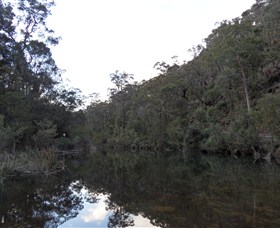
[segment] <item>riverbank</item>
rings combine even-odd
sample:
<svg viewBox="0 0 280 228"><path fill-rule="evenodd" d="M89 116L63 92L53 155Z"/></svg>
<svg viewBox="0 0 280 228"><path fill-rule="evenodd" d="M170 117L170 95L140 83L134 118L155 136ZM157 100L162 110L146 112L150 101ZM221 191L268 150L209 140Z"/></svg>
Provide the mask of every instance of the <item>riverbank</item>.
<svg viewBox="0 0 280 228"><path fill-rule="evenodd" d="M1 165L0 166L0 178L3 180L8 178L19 177L31 176L44 175L49 176L67 170L65 163L65 158L71 156L77 156L77 151L72 152L70 151L58 151L52 148L46 149L29 149L25 151L17 151L14 153L2 153L0 156Z"/></svg>

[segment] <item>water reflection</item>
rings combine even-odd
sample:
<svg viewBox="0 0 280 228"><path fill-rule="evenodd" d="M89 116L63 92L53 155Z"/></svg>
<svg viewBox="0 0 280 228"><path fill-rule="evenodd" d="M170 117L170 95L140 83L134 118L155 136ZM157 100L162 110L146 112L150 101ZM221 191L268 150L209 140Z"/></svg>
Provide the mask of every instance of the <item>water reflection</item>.
<svg viewBox="0 0 280 228"><path fill-rule="evenodd" d="M70 185L70 189L72 190L74 195L79 195L83 200L83 208L76 217L58 226L59 227L130 227L134 226L139 227L155 227L149 221L149 220L140 215L134 215L129 213L125 211L123 207L119 207L119 206L110 201L110 195L96 192L97 193L91 192L83 186L83 188L78 192L71 186L79 184L79 182L75 182Z"/></svg>
<svg viewBox="0 0 280 228"><path fill-rule="evenodd" d="M159 156L155 154L113 153L97 154L92 158L81 162L74 161L69 164L71 173L46 179L21 179L5 182L0 193L0 223L6 227L147 227L151 226L158 227L280 227L280 196L278 192L280 185L280 166L263 163L253 165L251 161L247 162L238 161L231 158L202 157L185 165L178 156Z"/></svg>
<svg viewBox="0 0 280 228"><path fill-rule="evenodd" d="M43 181L29 180L20 181L15 181L5 184L4 188L1 192L1 200L0 213L2 217L2 224L5 224L5 227L15 227L19 226L26 227L55 227L59 224L61 224L68 220L77 216L79 212L83 207L82 202L82 198L78 195L73 194L72 189L69 188L69 182L53 182L53 180Z"/></svg>

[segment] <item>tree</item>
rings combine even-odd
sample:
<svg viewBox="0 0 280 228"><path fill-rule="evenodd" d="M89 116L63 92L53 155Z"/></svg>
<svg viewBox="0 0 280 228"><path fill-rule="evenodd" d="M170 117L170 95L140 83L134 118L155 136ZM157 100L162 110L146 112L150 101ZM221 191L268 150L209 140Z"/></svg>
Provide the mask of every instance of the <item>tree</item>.
<svg viewBox="0 0 280 228"><path fill-rule="evenodd" d="M97 105L89 110L92 117L100 129L97 119L101 120L102 126L111 126L106 135L113 141L117 138L123 138L125 142L139 144L158 144L175 148L183 148L184 140L192 130L200 132L201 139L197 141L197 150L218 151L228 151L239 150L247 153L254 146L259 146L259 133L268 131L278 135L278 131L272 125L279 122L277 104L277 100L280 89L279 81L280 77L280 41L280 31L278 26L280 11L279 0L258 0L249 10L244 12L241 17L228 21L224 21L205 39L204 43L193 47L193 59L187 63L179 66L177 61L172 67L164 62L159 62L154 65L162 73L147 81L143 81L137 85L129 84L129 74L117 71L109 76L116 87L111 90L110 100L101 106ZM267 129L258 120L266 119ZM192 139L188 138L189 142L195 141L195 135L189 134ZM258 118L254 118L256 113Z"/></svg>
<svg viewBox="0 0 280 228"><path fill-rule="evenodd" d="M21 148L27 145L31 146L33 139L40 137L37 135L44 135L51 140L65 133L74 132L71 128L76 127L75 123L82 121L73 121L74 116L73 112L83 105L83 98L80 91L74 88L66 89L61 83L60 75L62 71L57 66L52 56L50 47L58 44L59 38L55 36L54 31L48 28L46 21L51 12L51 7L55 5L53 0L17 0L3 4L1 0L0 9L0 112L4 117L3 124L5 128L10 129L11 135L15 135L14 140L16 147ZM51 123L48 129L42 129L40 122ZM53 129L57 129L57 135L55 135ZM20 128L20 134L17 133Z"/></svg>
<svg viewBox="0 0 280 228"><path fill-rule="evenodd" d="M115 88L111 89L111 99L116 105L116 110L115 129L115 133L117 137L121 137L125 134L125 130L127 123L127 102L129 98L130 90L130 83L129 85L130 80L134 79L133 75L125 72L115 71L115 73L110 74L111 81L115 84Z"/></svg>
<svg viewBox="0 0 280 228"><path fill-rule="evenodd" d="M54 5L53 1L26 0L22 1L16 1L13 6L9 3L7 6L1 5L1 22L0 33L5 42L1 46L1 56L5 59L11 60L5 62L5 69L9 68L8 74L3 75L6 80L2 80L2 83L6 82L3 87L9 90L20 90L26 95L40 96L40 95L49 92L58 81L59 77L59 71L53 59L48 45L56 45L58 42L58 38L53 35L53 31L48 29L46 25L46 21L47 17L50 13L50 7ZM11 54L7 57L7 50ZM17 8L16 15L13 11Z"/></svg>
<svg viewBox="0 0 280 228"><path fill-rule="evenodd" d="M111 89L111 95L113 95L119 92L122 92L125 87L129 84L129 81L134 79L134 78L133 74L129 74L125 72L121 72L117 70L115 72L110 74L111 81L115 86L115 88Z"/></svg>
<svg viewBox="0 0 280 228"><path fill-rule="evenodd" d="M217 53L215 57L217 62L224 67L227 66L235 69L237 74L240 75L239 79L241 79L248 113L252 112L251 111L251 106L248 81L256 73L255 69L260 63L263 57L261 50L264 50L265 44L260 38L260 30L255 27L251 20L245 20L237 18L232 21L226 21L222 23L220 27L213 31L213 33L206 39L207 49L213 51L211 52Z"/></svg>

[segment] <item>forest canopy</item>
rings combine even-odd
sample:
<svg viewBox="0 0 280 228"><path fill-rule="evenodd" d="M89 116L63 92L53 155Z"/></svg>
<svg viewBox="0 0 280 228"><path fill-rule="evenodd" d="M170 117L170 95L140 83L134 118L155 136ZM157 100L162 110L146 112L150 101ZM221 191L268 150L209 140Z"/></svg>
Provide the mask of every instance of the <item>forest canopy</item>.
<svg viewBox="0 0 280 228"><path fill-rule="evenodd" d="M55 36L54 31L48 28L46 21L51 12L51 7L54 6L54 2L50 0L17 0L4 3L0 0L0 151L10 153L19 150L24 150L28 147L41 149L55 145L64 147L66 143L65 139L59 140L64 133L71 137L75 137L75 124L82 125L83 121L82 113L77 111L78 108L83 102L80 91L74 88L67 89L62 82L61 77L62 70L56 64L52 56L51 47L59 43L60 38Z"/></svg>
<svg viewBox="0 0 280 228"><path fill-rule="evenodd" d="M279 81L280 77L280 29L278 24L280 20L280 5L278 0L259 0L240 17L221 22L204 41L193 49L193 60L183 64L176 62L170 65L160 61L154 66L160 71L159 75L147 81L133 82L133 74L117 70L109 76L115 87L110 89L110 98L106 101L94 100L85 110L79 110L84 101L79 89L65 87L61 79L62 70L57 66L52 56L51 47L59 43L60 38L55 36L54 31L47 26L46 19L50 15L54 2L50 0L18 0L4 4L0 0L0 149L1 153L13 153L31 148L42 149L51 148L65 149L82 148L87 150L91 144L102 146L155 150L162 151L183 152L184 159L192 151L251 154L258 153L264 156L277 150L279 141L280 105Z"/></svg>
<svg viewBox="0 0 280 228"><path fill-rule="evenodd" d="M115 145L152 148L166 148L186 151L193 150L224 153L235 152L247 154L257 153L265 154L277 148L280 135L279 127L280 119L279 93L280 65L280 29L278 24L280 20L280 5L278 0L258 0L251 8L243 12L242 16L228 21L222 21L203 42L193 49L193 59L186 63L169 65L164 62L157 62L156 67L160 70L160 75L149 80L139 83L132 83L128 73L117 71L111 78L115 86L108 101L103 102L93 101L86 111L87 123L93 142L102 145Z"/></svg>

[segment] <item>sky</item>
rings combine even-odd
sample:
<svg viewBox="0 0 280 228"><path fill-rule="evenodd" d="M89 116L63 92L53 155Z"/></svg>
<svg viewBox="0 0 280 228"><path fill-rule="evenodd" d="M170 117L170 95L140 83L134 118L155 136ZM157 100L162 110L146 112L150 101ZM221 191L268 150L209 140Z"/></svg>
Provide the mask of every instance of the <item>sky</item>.
<svg viewBox="0 0 280 228"><path fill-rule="evenodd" d="M81 89L84 95L99 93L102 100L107 99L108 89L113 87L109 75L117 70L126 72L134 75L134 80L140 82L158 75L153 67L156 62L161 61L172 63L172 56L178 56L179 62L191 60L188 50L194 46L202 43L204 38L206 38L217 25L216 22L232 19L239 16L254 4L256 0L128 0L55 0L56 4L48 21L49 27L55 31L57 36L61 36L60 44L52 49L53 56L58 66L65 71L62 76L65 83L72 87Z"/></svg>
<svg viewBox="0 0 280 228"><path fill-rule="evenodd" d="M59 227L96 227L94 228L101 227L107 227L109 221L109 217L113 214L113 210L109 209L108 204L110 201L109 195L105 194L93 192L90 191L84 187L82 188L80 193L75 191L71 186L72 194L82 198L83 205L83 209L81 209L76 217L72 218L58 226ZM134 227L149 228L155 228L159 226L152 225L149 219L142 216L141 214L135 215L128 213L131 218L133 219L134 223ZM93 199L93 202L87 202L86 198L87 199ZM74 185L80 182L73 182ZM96 198L96 202L94 202L94 198ZM132 225L128 227L133 227Z"/></svg>

